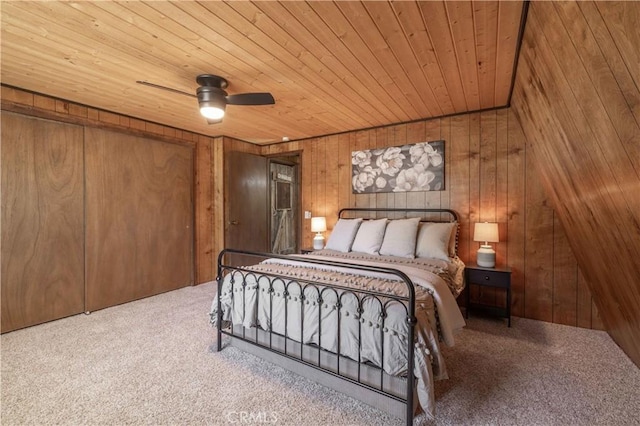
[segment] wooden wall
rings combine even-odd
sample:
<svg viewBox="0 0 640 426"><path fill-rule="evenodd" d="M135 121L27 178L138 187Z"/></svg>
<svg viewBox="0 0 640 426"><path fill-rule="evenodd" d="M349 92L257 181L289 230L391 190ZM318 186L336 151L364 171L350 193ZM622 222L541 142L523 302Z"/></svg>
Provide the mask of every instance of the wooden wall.
<svg viewBox="0 0 640 426"><path fill-rule="evenodd" d="M213 184L216 173L221 180L221 169L215 166L217 159L221 157L224 142L222 137L209 137L89 107L62 100L9 87L1 86L2 110L63 122L98 128L115 130L137 136L148 137L195 148L194 156L195 196L194 204L195 212L195 283L211 282L215 277L214 259L221 244L216 226L216 204L219 188Z"/></svg>
<svg viewBox="0 0 640 426"><path fill-rule="evenodd" d="M529 142L527 151L541 177L541 184L557 214L557 223L567 229L570 238L561 244L573 249L581 270L588 281L578 280L578 289L582 294L591 291L609 333L636 364L640 366L640 36L637 26L640 21L640 5L636 2L531 2L512 103L513 111L521 123ZM568 260L554 255L562 264Z"/></svg>
<svg viewBox="0 0 640 426"><path fill-rule="evenodd" d="M444 207L456 210L461 216L460 257L466 262L474 262L478 244L472 241L472 226L477 221L498 221L502 240L496 247L498 264L510 266L513 272L513 315L587 328L603 328L584 279L579 270L563 229L543 189L528 152L526 139L513 112L507 108L494 111L462 115L267 146L262 149L262 155L274 155L296 151L302 152L302 207L316 215L327 217L329 230L333 227L339 208L348 206L363 207ZM446 186L444 191L432 192L378 194L352 194L351 189L351 151L438 139L445 139L446 172ZM473 295L487 302L501 303L502 297L490 291ZM311 246L313 234L310 230L310 221L303 222L303 246Z"/></svg>
<svg viewBox="0 0 640 426"><path fill-rule="evenodd" d="M2 186L1 235L2 252L1 259L1 327L3 332L82 312L84 307L84 221L83 130L81 126L55 122L3 112L1 138L2 142L1 157Z"/></svg>
<svg viewBox="0 0 640 426"><path fill-rule="evenodd" d="M84 131L85 201L84 205L85 227L85 310L92 311L191 285L194 281L193 272L194 213L192 201L193 176L192 147L173 144L102 129L87 127Z"/></svg>

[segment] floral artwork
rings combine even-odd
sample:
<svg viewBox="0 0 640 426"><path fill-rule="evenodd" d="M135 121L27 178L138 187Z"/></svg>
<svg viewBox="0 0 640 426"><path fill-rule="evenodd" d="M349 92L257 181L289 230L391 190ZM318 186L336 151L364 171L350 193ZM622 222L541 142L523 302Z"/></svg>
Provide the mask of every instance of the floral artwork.
<svg viewBox="0 0 640 426"><path fill-rule="evenodd" d="M380 149L356 151L352 152L352 189L354 193L406 192L411 191L437 191L444 190L444 140L429 142L424 142Z"/></svg>

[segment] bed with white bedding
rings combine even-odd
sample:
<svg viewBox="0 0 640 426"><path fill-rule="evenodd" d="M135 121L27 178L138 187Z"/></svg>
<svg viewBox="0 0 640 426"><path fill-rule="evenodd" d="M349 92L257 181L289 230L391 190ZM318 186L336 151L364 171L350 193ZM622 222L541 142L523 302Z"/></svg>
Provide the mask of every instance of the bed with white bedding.
<svg viewBox="0 0 640 426"><path fill-rule="evenodd" d="M254 265L239 267L225 265L225 256L248 253L226 249L219 257L218 293L212 305L211 320L218 329L218 350L224 333L244 348L262 347L270 357L277 352L283 359L296 360L290 368L303 374L302 364L325 373L333 380L342 380L372 392L374 398L383 397L406 404L404 415L409 425L418 405L430 416L434 415L433 381L448 378L439 344L453 345L455 332L465 325L455 299L463 288L463 264L456 255L457 224L455 212L447 210L419 210L420 215L449 214L452 218L442 223L418 218L396 219L345 219L343 215L366 212L361 209L343 209L325 249L301 256L272 256ZM397 216L397 210L373 211ZM363 394L358 387L351 395L357 398ZM348 386L335 386L344 392ZM365 398L365 402L381 405ZM401 210L404 214L417 212ZM255 254L256 258L268 255Z"/></svg>

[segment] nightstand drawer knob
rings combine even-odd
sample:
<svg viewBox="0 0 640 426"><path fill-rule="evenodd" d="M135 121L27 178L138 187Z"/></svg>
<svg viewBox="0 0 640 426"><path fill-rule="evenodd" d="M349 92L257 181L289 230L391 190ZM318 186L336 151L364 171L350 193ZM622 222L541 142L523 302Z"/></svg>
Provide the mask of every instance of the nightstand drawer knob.
<svg viewBox="0 0 640 426"><path fill-rule="evenodd" d="M490 281L490 277L489 276L485 276L484 279L488 281L489 279Z"/></svg>

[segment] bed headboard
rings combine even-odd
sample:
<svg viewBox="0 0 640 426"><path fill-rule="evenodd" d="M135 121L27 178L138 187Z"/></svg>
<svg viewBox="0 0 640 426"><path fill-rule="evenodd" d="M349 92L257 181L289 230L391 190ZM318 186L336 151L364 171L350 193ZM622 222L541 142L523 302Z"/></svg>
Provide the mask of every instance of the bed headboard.
<svg viewBox="0 0 640 426"><path fill-rule="evenodd" d="M455 252L458 253L458 245L460 228L459 224L458 215L455 211L448 209L397 208L356 208L344 208L339 211L338 218L354 218L373 219L387 217L391 219L400 219L412 217L420 217L422 222L458 222L456 229L455 242Z"/></svg>

